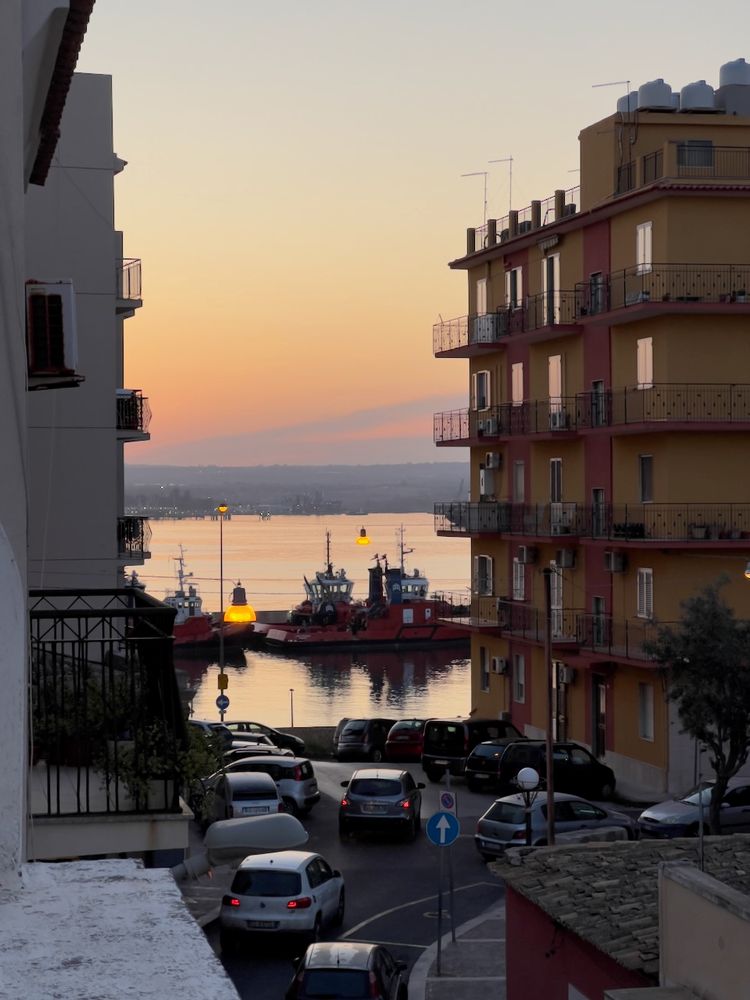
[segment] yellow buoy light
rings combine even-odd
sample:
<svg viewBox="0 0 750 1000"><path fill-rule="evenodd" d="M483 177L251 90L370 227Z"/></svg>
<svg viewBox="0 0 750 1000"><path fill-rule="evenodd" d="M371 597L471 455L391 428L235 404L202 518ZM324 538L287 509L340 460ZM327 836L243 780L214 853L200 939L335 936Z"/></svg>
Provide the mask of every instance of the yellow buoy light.
<svg viewBox="0 0 750 1000"><path fill-rule="evenodd" d="M224 622L238 624L250 623L256 621L256 614L252 606L248 603L245 588L241 586L240 580L233 589L232 602L226 610L224 614Z"/></svg>
<svg viewBox="0 0 750 1000"><path fill-rule="evenodd" d="M371 541L367 535L365 527L363 526L360 531L359 535L356 540L356 544L364 546L369 545Z"/></svg>

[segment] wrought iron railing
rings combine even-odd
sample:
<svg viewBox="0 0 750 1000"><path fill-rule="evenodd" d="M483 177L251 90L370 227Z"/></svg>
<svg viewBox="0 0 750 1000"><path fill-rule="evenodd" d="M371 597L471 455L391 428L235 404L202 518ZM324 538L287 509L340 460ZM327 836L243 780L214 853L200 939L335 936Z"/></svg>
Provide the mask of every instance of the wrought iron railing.
<svg viewBox="0 0 750 1000"><path fill-rule="evenodd" d="M123 557L132 556L143 557L147 552L152 533L147 517L127 515L118 518L117 529L117 536L118 554Z"/></svg>
<svg viewBox="0 0 750 1000"><path fill-rule="evenodd" d="M116 278L117 298L127 300L140 300L142 296L141 263L141 259L132 258L119 260L116 269Z"/></svg>
<svg viewBox="0 0 750 1000"><path fill-rule="evenodd" d="M654 264L640 265L602 276L601 281L576 284L576 316L580 317L650 303L718 303L725 304L750 302L750 266L737 264L716 265L699 263Z"/></svg>
<svg viewBox="0 0 750 1000"><path fill-rule="evenodd" d="M627 192L631 190L635 187L636 169L636 165L635 161L630 161L616 167L615 184L615 193L619 195Z"/></svg>
<svg viewBox="0 0 750 1000"><path fill-rule="evenodd" d="M438 503L434 505L435 531L456 534L505 534L534 537L548 537L580 534L586 525L582 509L577 503L565 502L545 504L523 504L504 501L486 501L482 502L458 502Z"/></svg>
<svg viewBox="0 0 750 1000"><path fill-rule="evenodd" d="M587 508L580 518L587 524L585 533L594 538L628 541L689 541L750 539L750 503L648 503L608 504Z"/></svg>
<svg viewBox="0 0 750 1000"><path fill-rule="evenodd" d="M117 393L117 430L132 431L147 432L151 417L151 410L147 398L144 398L138 390L134 390L127 393Z"/></svg>
<svg viewBox="0 0 750 1000"><path fill-rule="evenodd" d="M174 611L138 590L30 591L31 721L33 756L32 807L35 815L57 816L180 811L180 761L187 747L185 725L172 660Z"/></svg>
<svg viewBox="0 0 750 1000"><path fill-rule="evenodd" d="M739 147L703 145L676 142L677 176L681 178L745 180L750 179L750 147Z"/></svg>
<svg viewBox="0 0 750 1000"><path fill-rule="evenodd" d="M658 625L654 621L645 619L616 619L609 615L576 613L576 637L579 648L587 651L638 660L645 661L652 659L644 649L644 644L657 639ZM672 622L659 624L676 625Z"/></svg>
<svg viewBox="0 0 750 1000"><path fill-rule="evenodd" d="M636 423L694 422L699 423L730 423L750 421L750 384L679 384L655 383L643 388L635 386L598 392L580 393L576 398L575 410L571 416L571 426L585 428Z"/></svg>
<svg viewBox="0 0 750 1000"><path fill-rule="evenodd" d="M576 214L580 211L581 193L580 184L563 192L562 212L558 214L557 209L558 199L552 195L540 201L540 227L550 225L562 218ZM511 238L510 225L510 217L507 215L495 220L495 240L490 244L490 228L486 222L482 225L475 228L475 247L476 251L505 242ZM517 211L518 232L514 235L523 235L533 229L533 207L529 205Z"/></svg>

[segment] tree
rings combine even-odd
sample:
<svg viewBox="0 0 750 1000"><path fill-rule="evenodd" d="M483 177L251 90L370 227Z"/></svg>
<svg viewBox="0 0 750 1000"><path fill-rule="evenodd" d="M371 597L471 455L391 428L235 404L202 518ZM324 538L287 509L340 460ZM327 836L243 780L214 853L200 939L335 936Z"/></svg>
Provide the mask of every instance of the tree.
<svg viewBox="0 0 750 1000"><path fill-rule="evenodd" d="M683 730L704 745L709 752L709 763L715 774L709 808L710 832L720 834L720 809L729 781L746 762L750 748L750 629L747 622L737 621L731 608L719 595L728 579L722 578L681 604L682 612L679 627L659 626L656 640L645 644L646 652L660 664L667 677L669 699L676 703Z"/></svg>

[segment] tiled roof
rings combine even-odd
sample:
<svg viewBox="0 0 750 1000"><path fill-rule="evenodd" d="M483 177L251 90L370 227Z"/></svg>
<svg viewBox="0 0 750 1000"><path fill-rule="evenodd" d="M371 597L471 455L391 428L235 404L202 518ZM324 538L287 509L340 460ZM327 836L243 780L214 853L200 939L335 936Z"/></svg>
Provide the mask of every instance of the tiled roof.
<svg viewBox="0 0 750 1000"><path fill-rule="evenodd" d="M658 974L659 946L658 921L658 865L663 862L680 862L698 865L698 842L694 839L679 839L580 845L511 852L516 855L497 863L495 870L514 890L539 907L557 923L604 952L626 968L656 978ZM750 835L735 835L730 837L705 838L705 873L742 893L750 894Z"/></svg>

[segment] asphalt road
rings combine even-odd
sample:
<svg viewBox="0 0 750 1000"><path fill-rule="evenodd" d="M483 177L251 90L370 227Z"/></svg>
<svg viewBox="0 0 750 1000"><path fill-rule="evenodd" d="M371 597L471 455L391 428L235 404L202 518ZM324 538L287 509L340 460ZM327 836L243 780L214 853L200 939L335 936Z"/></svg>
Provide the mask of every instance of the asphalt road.
<svg viewBox="0 0 750 1000"><path fill-rule="evenodd" d="M325 937L384 943L396 957L412 966L438 935L438 888L441 852L444 857L446 895L443 902L443 934L449 930L448 861L453 869L453 915L456 926L477 915L502 897L503 884L489 872L473 845L473 835L477 820L495 796L468 792L460 781L454 784L462 833L451 848L433 847L423 831L414 843L366 834L341 840L338 833L338 798L342 792L340 781L350 776L353 769L362 765L315 761L314 766L322 797L304 823L311 837L306 848L319 853L344 874L348 907L342 928L327 932ZM304 950L304 944L291 940L263 938L248 941L244 954L221 958L241 997L256 1000L282 1000L292 977L292 959ZM443 786L427 783L419 765L408 766L417 781L424 781L422 809L423 828L428 817L439 808L438 798ZM208 929L209 940L219 952L218 932L215 927Z"/></svg>

